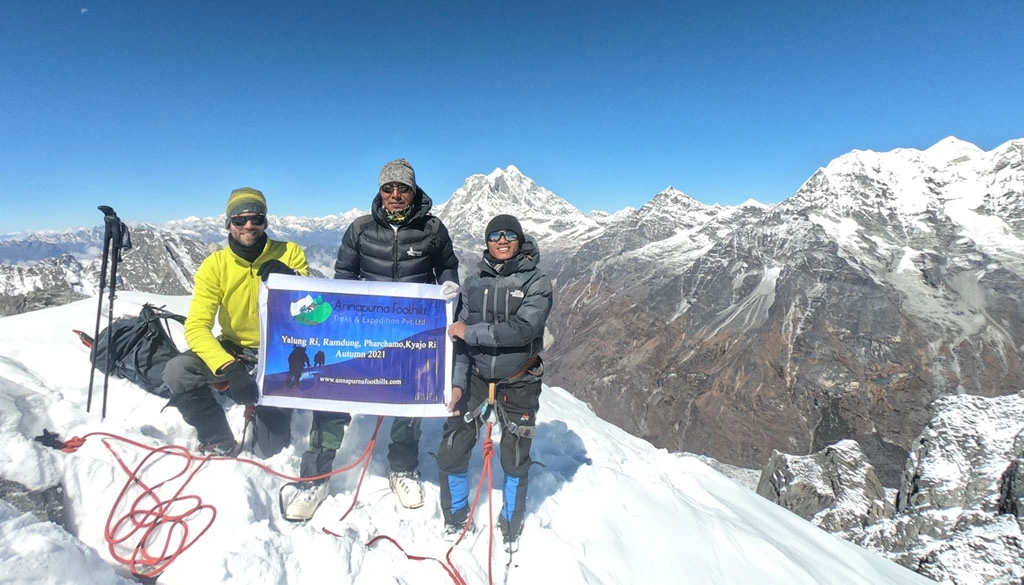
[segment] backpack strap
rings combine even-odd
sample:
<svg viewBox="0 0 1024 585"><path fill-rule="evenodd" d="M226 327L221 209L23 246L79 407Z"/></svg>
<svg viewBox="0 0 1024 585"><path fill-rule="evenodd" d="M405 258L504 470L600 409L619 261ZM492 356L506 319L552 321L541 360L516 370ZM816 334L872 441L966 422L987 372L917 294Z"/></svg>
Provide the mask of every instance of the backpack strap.
<svg viewBox="0 0 1024 585"><path fill-rule="evenodd" d="M158 307L148 303L145 303L139 315L147 320L156 319L163 319L165 322L165 326L168 320L173 320L183 325L186 321L186 317L172 312L165 309L165 305Z"/></svg>

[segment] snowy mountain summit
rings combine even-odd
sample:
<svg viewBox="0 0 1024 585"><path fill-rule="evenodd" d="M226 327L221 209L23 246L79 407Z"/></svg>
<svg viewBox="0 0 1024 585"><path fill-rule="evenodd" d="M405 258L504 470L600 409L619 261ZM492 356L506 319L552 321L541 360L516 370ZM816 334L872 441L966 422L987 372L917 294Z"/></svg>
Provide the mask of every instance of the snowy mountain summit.
<svg viewBox="0 0 1024 585"><path fill-rule="evenodd" d="M603 217L585 215L572 205L545 188L539 186L516 167L511 165L504 169L499 168L487 175L478 174L470 176L435 213L443 220L454 240L457 248L476 251L484 247L484 230L488 221L497 214L510 214L519 217L526 233L540 243L542 255L551 252L558 254L570 253L602 229Z"/></svg>
<svg viewBox="0 0 1024 585"><path fill-rule="evenodd" d="M532 469L526 521L519 551L507 567L502 551L490 552L489 528L502 500L499 491L484 491L475 509L480 529L450 551L451 567L469 583L600 585L660 583L819 585L926 584L930 581L881 557L828 534L721 475L696 458L661 451L595 417L584 404L559 388L544 388L533 457L542 464ZM0 319L0 474L33 489L64 486L67 531L0 503L0 573L33 583L133 583L126 567L112 556L130 557L134 539L111 545L103 535L139 493L128 478L153 448L174 444L196 449L196 437L173 409L161 411L164 401L118 379L110 380L108 416L100 421L95 395L92 415L84 411L90 369L85 349L68 328L88 326L95 317L96 298ZM165 498L178 489L204 507L185 521L196 542L168 565L158 581L166 585L204 583L323 583L390 583L447 584L454 580L441 565L451 546L440 539L443 522L438 503L437 471L430 456L421 461L428 503L418 510L404 510L391 493L386 480L386 441L379 441L361 489L358 469L333 476L328 500L307 525L282 521L276 496L284 481L249 463L227 459L206 462L187 485L156 486L160 479L183 468L183 458L170 456L152 460L138 473ZM296 474L311 416L302 411L293 420L293 446L262 463L283 474ZM369 443L377 417L355 416L335 463L338 468L355 462ZM146 301L184 312L189 297L163 297L126 291L116 301L117 314L134 312ZM66 439L102 432L132 441L92 436L74 453L60 452L34 440L46 428ZM424 421L423 451L440 442L441 419ZM408 553L440 560L425 562L411 560L389 541L371 542L377 536L390 536ZM229 403L228 417L240 437L243 407ZM469 471L474 480L481 475L482 461L478 448ZM358 493L356 507L343 521L339 520ZM500 466L495 464L491 480L500 486Z"/></svg>
<svg viewBox="0 0 1024 585"><path fill-rule="evenodd" d="M950 136L925 150L902 148L887 152L855 150L839 157L817 172L786 205L793 206L811 206L845 216L868 210L897 214L910 230L921 229L921 214L943 213L961 222L980 213L1006 211L1001 204L1009 194L1021 192L1021 156L1024 140L1010 141L987 153L973 144ZM1004 219L1019 220L1020 215L999 213Z"/></svg>

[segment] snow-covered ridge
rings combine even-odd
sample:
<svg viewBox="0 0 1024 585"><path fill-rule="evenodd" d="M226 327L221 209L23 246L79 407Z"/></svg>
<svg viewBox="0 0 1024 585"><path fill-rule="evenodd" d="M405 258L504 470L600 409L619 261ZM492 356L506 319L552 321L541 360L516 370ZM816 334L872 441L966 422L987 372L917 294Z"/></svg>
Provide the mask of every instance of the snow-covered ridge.
<svg viewBox="0 0 1024 585"><path fill-rule="evenodd" d="M586 405L559 388L544 388L532 456L545 465L533 467L522 546L507 570L499 550L493 563L494 581L517 585L549 583L604 585L677 582L681 574L696 583L925 585L929 581L893 563L828 534L740 486L693 457L667 453L597 418ZM0 572L34 582L125 583L125 568L112 560L103 532L107 519L127 476L99 438L91 438L75 454L57 451L32 440L46 428L68 438L102 430L156 447L171 443L196 448L194 433L164 401L120 380L111 380L107 416L84 410L89 372L87 352L68 327L87 327L95 317L95 300L85 301L0 319L0 474L34 489L64 484L72 535L0 505ZM366 545L376 535L393 536L409 553L444 558L449 545L438 537L442 529L436 466L429 456L421 459L428 504L414 511L401 508L386 485L386 440L380 440L354 511L342 522L337 521L355 496L359 472L340 473L330 481L330 496L308 525L283 522L277 508L277 493L283 482L253 466L218 460L204 467L186 489L218 511L210 530L161 575L160 583L311 583L330 575L331 583L452 583L448 574L437 564L410 561L388 542ZM489 499L500 509L500 491L484 493L476 509L480 530L454 549L452 563L469 582L487 582ZM293 421L293 445L264 463L284 473L297 473L311 415L300 411ZM335 465L353 462L368 443L376 417L357 415L346 435ZM148 301L182 313L190 299L126 292L115 301L116 315L129 313ZM424 453L441 441L441 419L426 419L421 445ZM109 446L133 469L145 455L145 451L115 440ZM237 434L242 430L242 407L228 402L228 418ZM481 466L478 448L469 473L479 477ZM501 470L495 464L493 483L500 486ZM323 534L325 526L341 537Z"/></svg>

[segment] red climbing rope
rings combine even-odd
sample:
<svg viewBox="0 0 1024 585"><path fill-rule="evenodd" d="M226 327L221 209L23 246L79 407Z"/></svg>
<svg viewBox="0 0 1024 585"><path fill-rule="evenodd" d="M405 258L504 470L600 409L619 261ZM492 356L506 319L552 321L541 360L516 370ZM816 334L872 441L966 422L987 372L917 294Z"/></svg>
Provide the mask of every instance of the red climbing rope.
<svg viewBox="0 0 1024 585"><path fill-rule="evenodd" d="M128 477L109 513L104 533L112 557L129 568L133 575L145 578L155 578L202 537L212 526L217 514L216 508L203 502L199 496L184 493L187 486L199 471L211 461L234 461L255 466L274 476L289 481L309 481L323 479L352 469L362 463L363 467L351 504L338 520L343 521L356 505L383 419L378 416L373 434L364 452L350 465L313 477L294 477L272 469L264 464L250 459L219 456L196 456L182 446L172 445L153 447L112 433L94 432L52 445L68 453L76 452L90 437L99 437ZM435 561L441 565L456 585L468 585L451 560L452 552L469 531L486 477L487 493L492 491L491 470L494 449L491 434L493 423L488 421L483 446L483 466L464 529L446 553L444 560L409 554L392 536L378 535L367 543L367 548L382 540L389 541L412 561ZM142 472L156 463L158 456L180 457L183 465L167 477L151 485L141 478ZM111 441L119 441L148 452L132 470L113 447ZM493 526L489 526L488 579L493 585ZM180 483L170 498L162 498L157 495L158 490L175 482ZM489 523L493 521L493 498L489 498ZM115 519L116 511L126 507L128 511ZM131 548L130 554L124 555L118 552L125 547ZM341 536L324 527L322 532L335 536ZM138 491L137 495L128 503L129 494Z"/></svg>
<svg viewBox="0 0 1024 585"><path fill-rule="evenodd" d="M378 417L372 438L361 456L352 464L315 477L304 478L287 475L251 459L216 456L196 456L182 446L172 445L154 447L111 433L93 432L81 437L74 437L56 446L69 453L77 451L90 437L99 437L128 477L109 513L104 533L112 557L129 568L133 575L148 578L156 577L210 529L217 515L216 508L203 502L199 496L183 493L198 472L211 461L234 461L255 466L274 476L289 481L307 481L326 478L352 469L360 464L364 465L359 482L361 487L383 419ZM165 456L181 457L182 466L165 478L153 483L142 479L143 471L151 475L159 458ZM149 452L132 470L112 446L111 441L119 441ZM170 497L160 497L157 490L178 481L178 487ZM353 501L345 515L355 506L359 491L358 486ZM127 512L116 518L117 510L126 508ZM132 550L127 555L119 553L126 547Z"/></svg>
<svg viewBox="0 0 1024 585"><path fill-rule="evenodd" d="M345 518L354 508L358 500L359 493L369 465L374 447L376 443L378 433L384 417L378 417L372 437L363 453L348 469L350 469L365 460L364 464L352 501L347 509L337 521L339 522ZM327 534L338 537L336 536L340 536L324 527L322 531ZM317 479L323 477L327 477L338 472L336 471L330 473L308 479Z"/></svg>
<svg viewBox="0 0 1024 585"><path fill-rule="evenodd" d="M463 540L471 525L485 478L487 483L487 493L490 494L492 489L491 466L493 455L493 442L490 437L493 423L489 420L486 427L485 438L482 446L483 464L474 499L469 511L463 530L448 550L443 561L434 557L411 555L392 537L385 535L378 535L367 542L367 547L373 546L378 541L386 541L391 543L410 560L417 561L434 561L441 565L456 585L468 585L466 581L461 575L451 559L451 555L457 545ZM493 585L492 559L493 555L493 524L489 528L488 561L488 582ZM489 523L493 521L493 498L488 498L489 510Z"/></svg>
<svg viewBox="0 0 1024 585"><path fill-rule="evenodd" d="M216 508L203 503L198 496L182 494L195 475L211 460L207 457L195 457L187 449L173 445L152 449L132 471L106 438L103 443L129 477L115 501L108 516L104 533L111 556L129 568L133 575L148 577L158 575L208 531L216 517ZM154 457L165 454L182 456L183 466L169 477L151 486L141 479L141 473ZM171 497L164 499L156 494L160 488L182 477L186 477ZM128 512L115 520L115 511L122 509L130 491L136 486L142 490L128 506ZM118 554L118 547L125 544L132 549L129 557ZM193 537L190 523L202 522L201 528Z"/></svg>

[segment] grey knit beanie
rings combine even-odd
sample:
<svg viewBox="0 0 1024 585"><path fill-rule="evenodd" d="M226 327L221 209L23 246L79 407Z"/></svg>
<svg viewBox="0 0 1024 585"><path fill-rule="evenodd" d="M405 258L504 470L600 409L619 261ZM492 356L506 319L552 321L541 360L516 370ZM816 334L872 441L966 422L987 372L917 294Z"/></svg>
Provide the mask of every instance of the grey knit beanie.
<svg viewBox="0 0 1024 585"><path fill-rule="evenodd" d="M415 191L417 186L415 179L415 173L410 163L405 158L400 158L386 163L382 169L379 176L379 188L389 183L395 182L407 185Z"/></svg>

